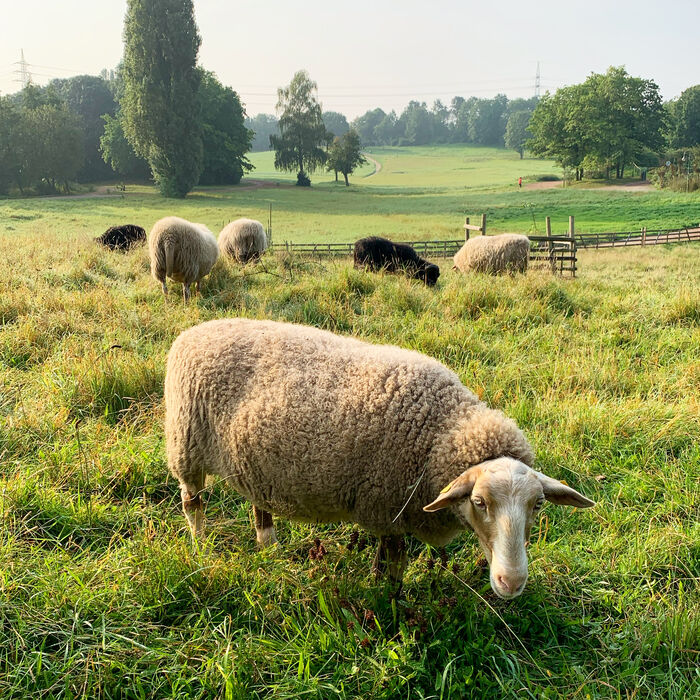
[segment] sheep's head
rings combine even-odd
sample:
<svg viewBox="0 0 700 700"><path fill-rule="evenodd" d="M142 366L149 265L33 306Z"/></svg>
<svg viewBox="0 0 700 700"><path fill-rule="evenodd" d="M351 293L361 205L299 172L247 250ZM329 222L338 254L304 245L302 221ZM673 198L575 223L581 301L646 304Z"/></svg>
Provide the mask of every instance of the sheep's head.
<svg viewBox="0 0 700 700"><path fill-rule="evenodd" d="M593 502L565 484L532 469L516 459L503 457L472 466L444 488L435 500L424 507L425 511L432 512L448 507L455 507L461 520L475 530L490 567L490 580L493 591L501 598L510 599L522 594L528 575L528 565L526 547L535 516L546 500L559 504L585 508L593 506Z"/></svg>

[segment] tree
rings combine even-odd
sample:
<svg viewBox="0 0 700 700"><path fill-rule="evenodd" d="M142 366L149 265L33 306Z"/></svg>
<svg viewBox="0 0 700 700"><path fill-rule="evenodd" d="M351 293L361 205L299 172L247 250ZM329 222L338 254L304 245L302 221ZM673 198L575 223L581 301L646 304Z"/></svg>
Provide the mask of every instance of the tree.
<svg viewBox="0 0 700 700"><path fill-rule="evenodd" d="M73 179L83 164L83 138L79 118L69 110L66 105L45 104L26 111L22 116L25 126L32 139L32 143L27 170L31 172L34 180L43 181L51 191L56 191L58 183L62 185L64 190L68 190L69 181Z"/></svg>
<svg viewBox="0 0 700 700"><path fill-rule="evenodd" d="M367 162L361 151L361 145L359 136L355 130L350 130L342 136L335 138L328 152L327 169L335 172L337 182L337 173L341 172L344 176L346 186L349 186L348 175L352 173L358 166Z"/></svg>
<svg viewBox="0 0 700 700"><path fill-rule="evenodd" d="M116 116L103 115L104 125L104 130L100 140L100 150L103 160L110 166L112 170L123 178L147 179L151 174L150 168L144 159L137 156L124 134L121 121L121 116L118 112Z"/></svg>
<svg viewBox="0 0 700 700"><path fill-rule="evenodd" d="M248 117L245 121L245 126L253 132L253 138L251 146L251 151L266 151L270 149L270 135L279 135L278 120L274 115L268 114L259 114L252 118Z"/></svg>
<svg viewBox="0 0 700 700"><path fill-rule="evenodd" d="M163 196L183 198L198 181L202 168L201 120L198 93L201 75L196 67L200 38L195 21L192 0L128 0L124 34L125 48L123 67L124 92L121 102L122 123L125 135L137 154L147 160Z"/></svg>
<svg viewBox="0 0 700 700"><path fill-rule="evenodd" d="M25 183L22 174L22 147L27 141L23 133L19 106L8 97L0 97L0 192L7 193L10 186L13 182L22 190Z"/></svg>
<svg viewBox="0 0 700 700"><path fill-rule="evenodd" d="M401 136L399 131L396 113L393 109L390 113L386 114L382 120L374 127L373 134L373 142L379 145L395 145Z"/></svg>
<svg viewBox="0 0 700 700"><path fill-rule="evenodd" d="M499 94L493 99L479 99L472 103L468 118L468 135L471 142L482 145L495 146L503 146L506 121L506 112L508 101L505 95Z"/></svg>
<svg viewBox="0 0 700 700"><path fill-rule="evenodd" d="M565 167L575 168L577 180L582 178L584 169L604 169L609 177L612 166L616 168L617 177L623 177L625 166L634 160L637 155L649 150L656 152L663 147L664 113L657 86L653 81L629 76L623 68L612 67L604 74L592 74L584 83L560 89L553 95L546 94L533 113L529 128L533 136L527 147L535 154L555 158Z"/></svg>
<svg viewBox="0 0 700 700"><path fill-rule="evenodd" d="M310 79L307 71L301 70L295 74L289 86L278 90L277 110L280 115L279 122L280 135L271 135L270 143L275 152L274 164L276 169L292 172L297 171L297 185L307 186L311 184L307 172L312 173L326 162L326 152L324 148L328 142L328 134L323 122L321 106L316 97L317 84Z"/></svg>
<svg viewBox="0 0 700 700"><path fill-rule="evenodd" d="M199 90L202 118L203 170L199 180L200 184L213 185L238 184L244 173L250 171L253 167L244 155L251 147L252 133L244 124L244 110L238 94L229 87L223 86L213 73L200 69L201 79Z"/></svg>
<svg viewBox="0 0 700 700"><path fill-rule="evenodd" d="M367 111L365 114L358 117L352 122L352 127L358 134L363 146L378 145L375 136L375 127L382 122L387 115L380 107L375 109Z"/></svg>
<svg viewBox="0 0 700 700"><path fill-rule="evenodd" d="M99 77L87 75L82 75L66 79L54 80L50 83L48 89L55 92L74 114L78 115L83 136L83 149L85 156L85 161L76 178L83 182L99 180L113 175L101 156L100 149L100 141L104 128L104 122L102 115L114 115L118 107L108 81Z"/></svg>
<svg viewBox="0 0 700 700"><path fill-rule="evenodd" d="M346 118L343 114L332 111L323 112L323 121L327 131L335 137L339 137L342 136L349 131L350 127Z"/></svg>
<svg viewBox="0 0 700 700"><path fill-rule="evenodd" d="M516 111L511 114L506 124L505 143L506 148L512 149L517 151L522 159L526 141L529 137L527 129L531 116L531 112L525 111Z"/></svg>
<svg viewBox="0 0 700 700"><path fill-rule="evenodd" d="M405 138L408 143L412 145L424 145L432 142L434 135L434 123L433 118L424 102L410 101L401 116L402 121L405 123Z"/></svg>
<svg viewBox="0 0 700 700"><path fill-rule="evenodd" d="M689 148L700 144L700 85L696 85L683 91L678 99L668 103L669 123L669 140L672 148Z"/></svg>

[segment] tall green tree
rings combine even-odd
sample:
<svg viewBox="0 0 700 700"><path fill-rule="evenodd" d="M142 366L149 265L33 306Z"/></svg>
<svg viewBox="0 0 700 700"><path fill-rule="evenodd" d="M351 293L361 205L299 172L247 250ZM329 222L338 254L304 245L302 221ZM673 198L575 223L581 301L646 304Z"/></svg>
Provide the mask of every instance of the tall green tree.
<svg viewBox="0 0 700 700"><path fill-rule="evenodd" d="M322 110L316 95L317 86L304 69L295 74L289 86L278 90L279 136L273 134L270 138L270 143L275 152L274 164L276 169L291 172L297 171L297 185L307 186L311 183L308 175L324 164L326 160L326 152L325 147L328 143L329 137L322 118Z"/></svg>
<svg viewBox="0 0 700 700"><path fill-rule="evenodd" d="M338 171L343 174L346 186L349 186L348 176L359 166L367 162L362 153L360 139L356 131L351 129L340 137L336 137L328 150L327 165L327 170L335 172L337 182Z"/></svg>
<svg viewBox="0 0 700 700"><path fill-rule="evenodd" d="M511 113L506 124L505 139L505 147L517 151L522 159L526 142L530 136L527 129L531 116L531 112L525 111L518 111Z"/></svg>
<svg viewBox="0 0 700 700"><path fill-rule="evenodd" d="M373 110L369 110L364 114L353 120L352 124L352 128L356 130L359 136L361 141L364 146L378 145L382 142L378 142L375 133L375 128L384 120L387 115L380 107Z"/></svg>
<svg viewBox="0 0 700 700"><path fill-rule="evenodd" d="M192 0L128 0L124 31L125 47L122 73L124 84L121 108L124 133L137 154L148 162L163 196L183 198L197 183L203 166L200 106L198 92L201 76L196 67L197 56L201 40L196 26Z"/></svg>
<svg viewBox="0 0 700 700"><path fill-rule="evenodd" d="M270 149L270 135L279 135L278 121L275 115L262 113L252 117L247 117L245 121L245 125L253 134L253 138L251 146L251 151L266 151Z"/></svg>
<svg viewBox="0 0 700 700"><path fill-rule="evenodd" d="M689 148L700 144L700 85L695 85L682 92L679 98L667 104L669 116L669 140L672 148Z"/></svg>
<svg viewBox="0 0 700 700"><path fill-rule="evenodd" d="M250 150L253 132L245 127L245 113L238 94L229 87L223 86L213 73L200 69L201 79L199 90L202 118L203 164L203 170L199 180L200 184L213 185L238 184L244 173L254 168L244 155Z"/></svg>

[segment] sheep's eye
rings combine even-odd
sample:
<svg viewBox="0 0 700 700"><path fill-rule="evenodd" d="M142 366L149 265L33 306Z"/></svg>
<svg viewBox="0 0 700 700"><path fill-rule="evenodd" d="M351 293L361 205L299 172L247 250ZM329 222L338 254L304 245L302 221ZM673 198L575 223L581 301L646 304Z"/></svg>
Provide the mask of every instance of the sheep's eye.
<svg viewBox="0 0 700 700"><path fill-rule="evenodd" d="M478 508L482 510L486 510L486 504L484 500L480 497L476 497L472 499L472 501L473 505Z"/></svg>
<svg viewBox="0 0 700 700"><path fill-rule="evenodd" d="M533 511L535 512L539 511L542 507L544 503L545 498L540 498L542 499L538 499L534 506Z"/></svg>

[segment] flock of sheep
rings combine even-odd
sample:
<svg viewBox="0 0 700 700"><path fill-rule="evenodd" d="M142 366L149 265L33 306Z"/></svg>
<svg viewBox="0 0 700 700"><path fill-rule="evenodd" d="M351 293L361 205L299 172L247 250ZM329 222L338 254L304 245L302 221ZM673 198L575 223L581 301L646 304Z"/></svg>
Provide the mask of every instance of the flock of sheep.
<svg viewBox="0 0 700 700"><path fill-rule="evenodd" d="M161 283L164 294L167 294L167 278L182 283L185 302L190 299L190 285L195 284L199 293L201 279L210 273L220 253L243 264L259 259L267 247L267 237L263 226L259 221L243 218L233 221L223 228L217 240L207 226L172 216L161 219L155 223L148 237L152 276ZM464 272L478 272L494 274L505 272L523 272L527 270L530 243L528 237L518 234L504 234L495 236L480 236L467 241L454 257L454 269ZM411 246L373 236L357 240L354 246L354 266L373 270L404 274L434 287L440 274L439 267L418 256ZM125 249L146 240L145 230L132 224L108 229L97 241L112 249Z"/></svg>
<svg viewBox="0 0 700 700"><path fill-rule="evenodd" d="M277 542L272 514L309 522L354 521L380 538L373 569L377 575L386 572L400 585L407 558L403 535L410 534L432 545L443 546L465 529L474 530L490 565L491 589L507 600L521 594L527 579L527 541L537 512L545 501L584 508L595 504L574 489L533 469L534 453L525 436L512 420L481 402L450 369L426 355L392 346L371 344L303 325L237 318L209 321L184 331L173 343L168 357L165 384L167 458L170 471L180 482L183 509L195 540L204 537L203 493L208 475L219 475L253 504L257 541L263 547ZM148 239L152 273L166 293L166 278L182 283L186 302L193 283L198 287L221 254L245 263L262 255L268 243L261 222L242 218L227 225L216 238L206 226L169 216L155 223ZM507 235L471 238L453 258L460 271L525 271L530 243L525 236ZM433 286L439 275L439 267L418 257L412 248L372 236L355 244L355 266L402 272Z"/></svg>

